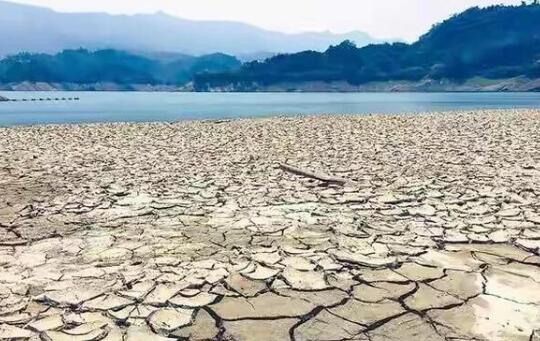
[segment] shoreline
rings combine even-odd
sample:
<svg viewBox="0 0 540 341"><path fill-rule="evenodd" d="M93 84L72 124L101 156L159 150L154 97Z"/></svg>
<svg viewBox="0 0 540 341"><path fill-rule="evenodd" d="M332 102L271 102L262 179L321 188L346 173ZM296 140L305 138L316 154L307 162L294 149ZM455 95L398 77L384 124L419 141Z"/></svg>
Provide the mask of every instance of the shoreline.
<svg viewBox="0 0 540 341"><path fill-rule="evenodd" d="M287 91L269 90L247 91L172 91L158 90L154 91L140 90L67 90L62 89L58 90L0 90L1 92L10 93L17 93L26 92L30 93L49 92L54 93L58 92L77 93L106 93L110 92L115 93L202 93L239 94L254 94L258 93L265 94L265 93L276 94L290 93L291 94L345 94L375 94L379 93L386 94L394 93L398 94L415 93L488 93L535 93L540 92L540 90L532 90L528 91L524 90L473 90L469 91L465 90L435 90L431 91L421 90L391 91L393 90L383 91L372 90L352 91Z"/></svg>
<svg viewBox="0 0 540 341"><path fill-rule="evenodd" d="M279 83L268 85L256 84L244 85L232 85L221 87L198 88L191 83L174 85L160 84L121 84L108 82L92 83L85 84L71 83L28 82L0 84L0 91L93 91L98 92L102 91L145 92L196 92L241 93L245 92L252 93L283 93L292 92L307 93L311 92L320 93L326 92L333 93L372 93L411 92L419 93L424 92L434 93L441 92L540 92L540 78L512 77L514 78L491 79L476 77L459 82L446 79L437 80L431 79L424 79L417 81L404 81L396 80L366 83L354 85L344 81L325 82L319 81L291 83Z"/></svg>
<svg viewBox="0 0 540 341"><path fill-rule="evenodd" d="M320 116L147 123L104 123L0 128L0 334L15 338L68 339L76 334L89 339L130 340L169 338L273 341L331 339L381 340L381 336L401 340L428 339L530 340L540 327L540 207L540 109L460 110L419 115Z"/></svg>
<svg viewBox="0 0 540 341"><path fill-rule="evenodd" d="M0 91L8 93L35 92L49 92L53 93L58 92L77 93L75 92L102 93L112 92L127 93L211 93L234 94L276 93L277 94L289 93L294 94L303 94L301 93L314 94L334 93L341 94L372 94L381 93L385 94L394 93L445 93L535 93L540 92L540 90L467 90L412 90L410 89L401 91L393 90L380 91L378 90L361 90L357 91L321 90L322 91L308 90L291 91L283 90L267 90L245 91L204 91L158 90L74 90L59 89L51 90L2 90Z"/></svg>
<svg viewBox="0 0 540 341"><path fill-rule="evenodd" d="M332 114L324 113L302 114L271 114L267 116L237 117L214 119L182 119L175 121L165 121L161 120L149 121L120 121L98 122L84 122L72 123L68 122L60 123L32 123L28 124L0 125L0 129L48 128L60 127L58 128L74 127L81 128L85 127L116 126L173 125L202 124L240 123L244 121L279 121L295 119L324 119L329 120L333 119L362 118L374 119L378 118L405 117L438 117L467 115L473 113L481 115L492 114L502 114L508 112L540 112L540 108L528 107L517 107L510 109L505 108L485 109L473 109L425 111L404 112L396 113L377 112L367 113L354 113Z"/></svg>

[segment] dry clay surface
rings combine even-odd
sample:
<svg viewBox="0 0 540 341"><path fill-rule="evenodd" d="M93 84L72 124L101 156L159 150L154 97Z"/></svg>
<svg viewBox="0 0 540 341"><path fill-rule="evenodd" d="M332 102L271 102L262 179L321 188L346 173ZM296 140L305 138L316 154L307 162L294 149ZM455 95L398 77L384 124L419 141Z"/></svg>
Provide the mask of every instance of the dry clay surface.
<svg viewBox="0 0 540 341"><path fill-rule="evenodd" d="M257 340L431 340L540 340L540 111L508 110L452 113L414 116L346 116L148 124L112 124L0 128L0 339L28 340ZM318 181L284 171L279 163L347 179L345 186Z"/></svg>

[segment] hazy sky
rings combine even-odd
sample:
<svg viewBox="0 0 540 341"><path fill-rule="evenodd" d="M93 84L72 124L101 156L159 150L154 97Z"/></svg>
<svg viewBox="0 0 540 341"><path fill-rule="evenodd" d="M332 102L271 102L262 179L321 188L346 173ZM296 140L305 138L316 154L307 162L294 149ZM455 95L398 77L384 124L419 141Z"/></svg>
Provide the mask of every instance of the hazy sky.
<svg viewBox="0 0 540 341"><path fill-rule="evenodd" d="M411 41L429 29L431 25L474 5L483 6L502 3L509 4L519 4L521 0L339 0L14 0L18 2L46 6L61 11L103 11L116 14L150 13L161 11L177 16L191 19L241 21L269 29L290 32L329 30L335 32L358 30L367 32L378 38L399 38Z"/></svg>

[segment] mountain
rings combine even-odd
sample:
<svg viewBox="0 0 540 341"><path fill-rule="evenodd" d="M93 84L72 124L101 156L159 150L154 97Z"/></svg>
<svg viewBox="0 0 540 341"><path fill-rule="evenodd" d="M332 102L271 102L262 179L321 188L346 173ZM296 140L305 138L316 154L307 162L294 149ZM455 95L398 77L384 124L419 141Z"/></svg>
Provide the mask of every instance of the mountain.
<svg viewBox="0 0 540 341"><path fill-rule="evenodd" d="M450 80L456 84L472 78L492 80L520 77L530 79L540 78L540 5L536 4L513 6L493 6L486 8L472 8L435 26L415 43L409 44L400 43L371 45L359 48L353 42L347 41L329 48L324 52L308 51L292 54L281 54L261 62L246 63L240 70L218 74L205 73L196 76L195 87L199 90L256 90L281 89L295 90L304 89L316 81L320 89L331 88L328 84L340 83L337 89L359 89L359 85L376 82L402 81L407 82L421 82Z"/></svg>
<svg viewBox="0 0 540 341"><path fill-rule="evenodd" d="M0 56L22 52L56 53L65 49L116 49L132 51L162 51L195 55L219 52L235 55L246 55L264 52L296 52L308 49L321 50L347 39L361 46L379 41L362 32L352 32L344 34L334 34L329 32L294 34L287 34L265 30L243 23L219 21L197 21L181 19L164 13L131 15L112 15L101 13L61 13L45 8L0 1L0 33L10 39L0 39Z"/></svg>
<svg viewBox="0 0 540 341"><path fill-rule="evenodd" d="M80 84L109 83L120 85L146 84L155 85L171 85L178 86L188 83L198 73L234 71L240 67L241 62L234 57L218 53L196 57L183 55L173 56L160 54L153 56L144 56L116 50L100 50L93 52L82 49L76 50L66 50L55 55L23 53L7 57L0 61L0 84L20 83L24 82L41 83L57 83Z"/></svg>
<svg viewBox="0 0 540 341"><path fill-rule="evenodd" d="M152 50L144 46L131 46L128 51L113 49L101 49L94 51L83 49L71 49L55 54L33 53L19 53L0 60L0 89L96 89L100 90L117 89L131 90L150 89L213 91L293 91L298 90L321 91L409 91L540 90L540 24L540 4L517 6L494 6L486 8L472 8L435 26L415 43L374 44L362 47L349 40L331 46L323 52L308 50L297 53L276 55L264 60L264 53L256 52L245 59L253 61L242 64L236 57L221 53L192 56L181 52ZM25 40L5 39L0 44L22 44ZM101 27L95 32L112 30ZM21 9L35 9L27 6L15 7ZM0 20L0 25L11 26ZM9 33L3 32L4 36L10 37ZM130 20L134 17L122 17ZM13 16L12 20L20 20Z"/></svg>

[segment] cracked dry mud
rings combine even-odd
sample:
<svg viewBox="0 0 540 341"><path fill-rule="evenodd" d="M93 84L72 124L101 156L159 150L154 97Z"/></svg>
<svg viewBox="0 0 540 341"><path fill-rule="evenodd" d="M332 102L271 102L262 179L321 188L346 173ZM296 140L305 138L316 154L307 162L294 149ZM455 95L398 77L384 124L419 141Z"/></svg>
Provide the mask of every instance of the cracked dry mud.
<svg viewBox="0 0 540 341"><path fill-rule="evenodd" d="M61 340L368 340L540 340L540 112L532 110L503 110L404 116L289 118L167 124L113 124L0 128L0 339ZM351 180L344 186L327 184L282 171L279 162Z"/></svg>

